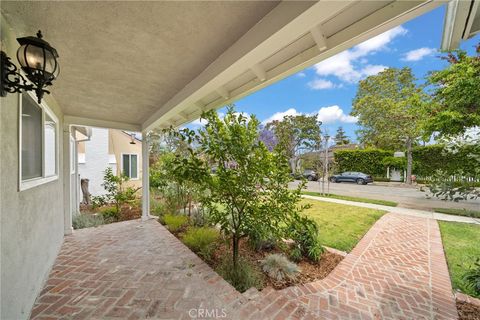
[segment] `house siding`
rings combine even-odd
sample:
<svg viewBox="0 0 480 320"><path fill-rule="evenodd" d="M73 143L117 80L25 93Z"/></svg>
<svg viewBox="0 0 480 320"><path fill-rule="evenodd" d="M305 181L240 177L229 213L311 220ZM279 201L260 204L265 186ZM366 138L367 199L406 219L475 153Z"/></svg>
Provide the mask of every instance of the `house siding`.
<svg viewBox="0 0 480 320"><path fill-rule="evenodd" d="M18 168L19 164L18 140L19 94L9 94L0 98L0 142L1 146L0 155L0 192L1 240L1 263L0 319L27 319L35 299L40 290L52 266L63 241L64 232L63 173L63 137L62 133L63 123L61 110L50 95L44 99L59 119L58 141L59 155L58 179L20 192L18 188L19 184ZM16 64L16 51L18 47L16 37L2 14L1 25L1 40L2 48L12 59Z"/></svg>

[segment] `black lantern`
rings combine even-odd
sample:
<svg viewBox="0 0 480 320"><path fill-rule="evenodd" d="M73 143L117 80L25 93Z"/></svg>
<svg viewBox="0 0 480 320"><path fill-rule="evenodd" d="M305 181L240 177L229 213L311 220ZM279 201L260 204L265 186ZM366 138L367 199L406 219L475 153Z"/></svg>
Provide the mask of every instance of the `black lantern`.
<svg viewBox="0 0 480 320"><path fill-rule="evenodd" d="M22 75L17 70L16 66L9 60L11 60L2 50L1 55L1 77L2 81L1 90L1 96L5 96L8 93L27 91L35 91L39 104L45 92L47 94L51 93L43 88L51 85L53 80L58 76L60 68L57 61L58 55L56 49L50 46L49 43L42 39L41 31L38 30L37 37L30 36L16 39L21 45L17 52L17 58L23 72L31 84L26 81Z"/></svg>

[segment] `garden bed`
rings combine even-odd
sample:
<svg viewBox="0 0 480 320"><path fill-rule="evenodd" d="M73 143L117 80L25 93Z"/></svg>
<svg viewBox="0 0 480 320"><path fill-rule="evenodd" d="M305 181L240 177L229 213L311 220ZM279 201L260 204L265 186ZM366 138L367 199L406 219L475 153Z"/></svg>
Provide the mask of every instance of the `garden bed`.
<svg viewBox="0 0 480 320"><path fill-rule="evenodd" d="M345 256L325 250L322 254L318 262L314 262L304 258L296 263L299 269L298 275L293 279L287 279L283 281L277 281L267 276L262 270L262 260L271 254L283 254L287 255L285 251L279 248L275 248L270 250L256 250L249 244L247 239L240 240L239 253L240 257L250 264L258 274L261 274L261 282L255 287L259 290L268 287L272 287L277 290L284 289L291 286L306 284L312 282L325 278L342 260ZM212 254L210 259L206 259L200 255L198 256L220 274L219 270L224 259L231 259L232 253L229 242L224 239L220 239L217 243L216 247ZM184 243L183 238L185 234L185 228L179 232L173 232L171 233Z"/></svg>

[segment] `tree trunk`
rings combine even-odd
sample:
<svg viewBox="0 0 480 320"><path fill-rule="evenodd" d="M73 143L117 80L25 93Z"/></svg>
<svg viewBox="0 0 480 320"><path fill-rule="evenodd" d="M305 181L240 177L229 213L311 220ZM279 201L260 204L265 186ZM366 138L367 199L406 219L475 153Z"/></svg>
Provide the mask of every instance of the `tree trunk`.
<svg viewBox="0 0 480 320"><path fill-rule="evenodd" d="M297 163L297 157L296 156L292 157L289 161L289 162L291 170L292 173L296 173Z"/></svg>
<svg viewBox="0 0 480 320"><path fill-rule="evenodd" d="M81 179L81 188L83 196L83 203L87 205L90 205L91 203L91 195L88 190L89 180L90 179Z"/></svg>
<svg viewBox="0 0 480 320"><path fill-rule="evenodd" d="M409 137L406 142L407 154L407 164L406 183L408 184L412 184L412 178L411 180L412 172L413 159L412 156L412 141Z"/></svg>
<svg viewBox="0 0 480 320"><path fill-rule="evenodd" d="M233 266L235 270L237 267L238 258L239 246L239 240L236 234L233 234L232 237L233 247L232 245L233 253Z"/></svg>

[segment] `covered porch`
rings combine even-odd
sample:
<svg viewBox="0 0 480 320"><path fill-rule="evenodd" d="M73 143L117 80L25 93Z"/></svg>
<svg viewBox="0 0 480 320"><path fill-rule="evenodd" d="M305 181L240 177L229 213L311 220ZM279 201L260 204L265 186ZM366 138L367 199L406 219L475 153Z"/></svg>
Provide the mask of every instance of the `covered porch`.
<svg viewBox="0 0 480 320"><path fill-rule="evenodd" d="M164 308L172 298L181 301L184 311L198 293L203 297L217 297L220 304L232 309L239 296L229 286L183 247L172 239L149 215L148 135L151 130L179 126L195 119L204 111L221 107L386 31L448 2L446 1L385 1L162 2L124 1L94 2L35 2L1 1L1 49L16 63L17 38L36 34L40 28L45 38L59 53L60 75L51 88L52 95L44 97L41 114L52 114L56 120L53 175L45 177L45 168L40 168L40 177L25 187L22 175L22 94L14 93L1 98L1 208L2 276L1 319L29 319L36 297L41 297L33 310L32 317L65 304L61 297L40 299L53 289L55 294L70 291L69 305L62 309L65 315L81 313L83 309L73 310L77 302L107 305L123 297L131 303L132 286L115 291L121 280L134 280L150 287L151 265L157 266L155 276L156 285L172 289L154 306L138 306L139 314L130 310L129 317L143 317L165 310L165 316L175 318L178 310ZM72 215L77 212L78 200L75 196L75 129L79 127L99 127L141 132L142 138L142 222L136 221L72 233ZM445 24L447 32L442 46L449 48L478 31L478 1L451 1ZM100 283L78 283L87 273L94 282L102 278L109 283L98 299L90 301L81 295ZM100 311L98 318L122 315L125 307L121 304L115 309ZM40 160L46 151L40 150L38 156ZM60 284L57 278L68 275ZM156 260L159 254L168 258ZM81 256L77 250L85 250Z"/></svg>

